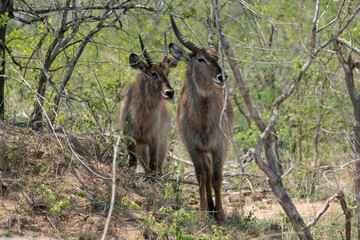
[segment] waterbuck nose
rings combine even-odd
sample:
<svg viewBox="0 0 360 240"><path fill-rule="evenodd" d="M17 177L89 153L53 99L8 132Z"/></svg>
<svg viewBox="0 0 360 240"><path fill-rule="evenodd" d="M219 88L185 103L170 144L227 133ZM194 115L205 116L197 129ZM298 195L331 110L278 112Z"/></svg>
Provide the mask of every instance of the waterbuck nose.
<svg viewBox="0 0 360 240"><path fill-rule="evenodd" d="M172 88L171 90L167 90L165 91L165 95L170 99L172 99L174 95L174 91L175 92Z"/></svg>
<svg viewBox="0 0 360 240"><path fill-rule="evenodd" d="M216 76L218 81L220 82L224 82L224 80L226 80L228 76L229 75L225 74L225 79L224 79L222 74L217 74L217 76Z"/></svg>

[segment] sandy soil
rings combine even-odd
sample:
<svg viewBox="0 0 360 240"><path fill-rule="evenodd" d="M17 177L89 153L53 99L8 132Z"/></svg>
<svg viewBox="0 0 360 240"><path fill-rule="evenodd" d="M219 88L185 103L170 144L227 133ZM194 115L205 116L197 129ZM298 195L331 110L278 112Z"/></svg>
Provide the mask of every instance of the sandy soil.
<svg viewBox="0 0 360 240"><path fill-rule="evenodd" d="M67 142L64 134L58 133L55 139L54 134L38 133L28 129L14 127L0 122L0 182L1 186L0 203L0 236L8 236L28 238L47 239L63 238L72 239L98 239L102 236L108 212L111 192L111 182L109 178L111 172L109 160L105 155L101 157L99 145L95 143L91 137L74 135ZM117 204L112 217L108 233L108 238L115 237L119 239L136 239L136 235L140 233L142 220L148 217L151 213L151 202L158 199L151 199L151 193L156 198L155 191L151 182L131 175L123 168L119 167L117 171L117 185L116 194ZM252 211L257 219L274 219L283 217L281 206L274 200L270 193L259 191L254 194L249 194L244 197L244 213ZM302 200L295 200L295 205L302 216L308 221L312 218L323 205L323 201L313 202ZM224 204L226 211L231 211L235 207L239 208L239 193L224 193ZM331 203L329 211L341 212L338 204ZM188 204L195 209L198 205L198 199L191 199ZM139 205L139 210L130 205L131 201ZM195 192L197 187L193 185L189 185ZM56 211L55 207L60 207L61 211Z"/></svg>

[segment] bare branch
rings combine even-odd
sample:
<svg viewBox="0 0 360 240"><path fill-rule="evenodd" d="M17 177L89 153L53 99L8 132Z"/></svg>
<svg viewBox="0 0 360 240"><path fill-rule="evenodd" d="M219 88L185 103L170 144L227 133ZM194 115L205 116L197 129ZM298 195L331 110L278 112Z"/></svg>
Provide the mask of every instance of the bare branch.
<svg viewBox="0 0 360 240"><path fill-rule="evenodd" d="M359 4L353 13L353 14L349 16L349 18L345 24L329 39L322 44L317 51L321 51L323 49L327 46L337 38L338 38L343 31L348 27L355 17L356 16L357 16L360 11L360 4Z"/></svg>
<svg viewBox="0 0 360 240"><path fill-rule="evenodd" d="M111 220L111 216L113 211L115 199L116 185L116 163L118 146L120 141L120 137L118 137L116 143L114 147L114 154L112 168L112 193L111 198L110 207L104 230L102 237L102 240L105 240L110 223Z"/></svg>
<svg viewBox="0 0 360 240"><path fill-rule="evenodd" d="M342 54L340 49L339 44L337 41L334 41L333 44L335 51L337 55L338 59L342 66L345 72L345 79L349 95L350 98L353 104L353 106L356 106L358 101L357 98L357 94L353 77L353 73L352 70L344 58Z"/></svg>
<svg viewBox="0 0 360 240"><path fill-rule="evenodd" d="M316 33L317 33L325 29L330 26L338 20L343 7L345 2L345 0L343 0L343 1L340 7L338 12L337 17L321 28L317 30L316 29Z"/></svg>
<svg viewBox="0 0 360 240"><path fill-rule="evenodd" d="M62 94L70 79L74 70L75 66L77 63L79 59L85 48L93 36L94 36L99 32L105 27L109 27L110 26L105 26L103 25L110 11L108 9L103 15L103 17L101 21L97 24L95 28L90 31L85 37L81 43L75 55L70 62L66 73L63 81L62 82L60 89L60 93ZM59 107L60 97L62 97L58 94L55 98L54 102L55 104L55 112L57 112ZM116 19L111 22L114 24L119 20L117 19ZM55 120L53 116L52 121L52 122Z"/></svg>
<svg viewBox="0 0 360 240"><path fill-rule="evenodd" d="M357 48L351 43L344 39L340 38L336 38L336 41L343 44L344 45L349 48L358 55L360 55L360 50Z"/></svg>
<svg viewBox="0 0 360 240"><path fill-rule="evenodd" d="M35 14L40 15L55 12L68 10L66 11L80 11L99 10L110 11L119 10L123 10L127 11L133 9L140 9L145 10L151 12L158 13L164 15L171 15L171 16L179 18L184 19L184 17L180 15L174 14L173 12L169 11L162 11L161 9L153 8L148 6L137 4L127 4L132 1L131 0L127 0L119 4L115 5L111 6L112 5L100 6L80 6L58 7L54 7L45 9L35 10L30 10L22 8L14 8L13 12L26 13ZM40 19L36 18L32 21L38 21L42 19Z"/></svg>

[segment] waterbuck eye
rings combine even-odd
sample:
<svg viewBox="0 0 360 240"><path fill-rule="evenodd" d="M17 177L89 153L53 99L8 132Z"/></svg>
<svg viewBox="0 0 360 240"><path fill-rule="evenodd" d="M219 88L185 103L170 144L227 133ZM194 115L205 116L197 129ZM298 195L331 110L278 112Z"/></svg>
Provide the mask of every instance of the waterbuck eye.
<svg viewBox="0 0 360 240"><path fill-rule="evenodd" d="M206 61L202 58L199 58L197 59L199 63L204 63Z"/></svg>
<svg viewBox="0 0 360 240"><path fill-rule="evenodd" d="M152 70L151 75L153 78L157 78L159 76L153 71Z"/></svg>

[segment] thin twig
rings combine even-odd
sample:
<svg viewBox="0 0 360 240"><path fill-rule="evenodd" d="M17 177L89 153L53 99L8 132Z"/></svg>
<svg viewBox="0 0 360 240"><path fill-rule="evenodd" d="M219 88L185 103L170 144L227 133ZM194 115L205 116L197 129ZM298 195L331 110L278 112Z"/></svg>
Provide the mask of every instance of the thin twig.
<svg viewBox="0 0 360 240"><path fill-rule="evenodd" d="M105 240L109 226L114 206L115 199L116 183L116 165L117 151L120 140L120 137L118 137L114 149L114 153L112 171L112 193L110 207L104 230L102 237L102 240Z"/></svg>
<svg viewBox="0 0 360 240"><path fill-rule="evenodd" d="M46 213L46 217L49 222L51 225L57 232L58 234L60 232L52 222L48 215Z"/></svg>
<svg viewBox="0 0 360 240"><path fill-rule="evenodd" d="M337 17L324 26L317 30L316 29L316 33L317 33L323 30L328 27L334 23L338 20L343 7L345 2L345 0L343 0L343 1L338 12Z"/></svg>

